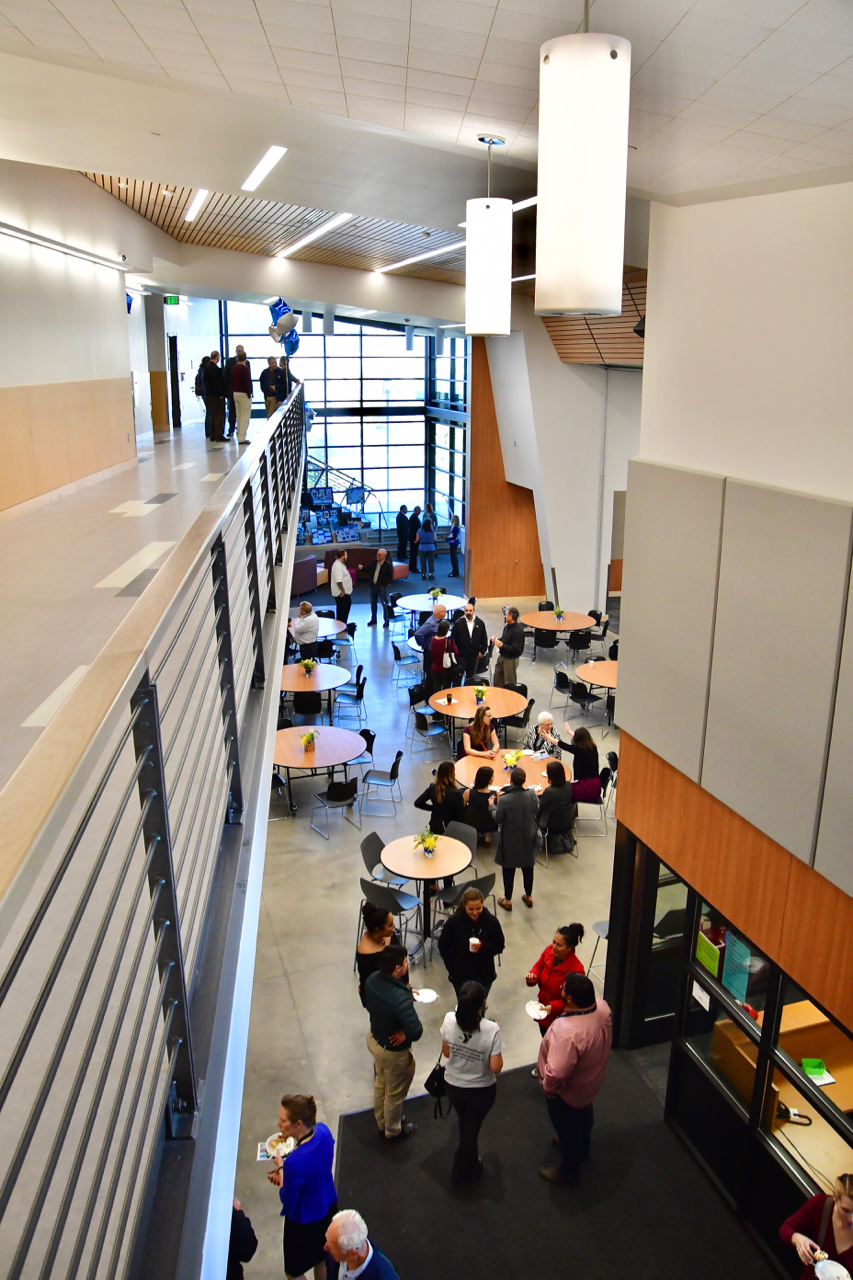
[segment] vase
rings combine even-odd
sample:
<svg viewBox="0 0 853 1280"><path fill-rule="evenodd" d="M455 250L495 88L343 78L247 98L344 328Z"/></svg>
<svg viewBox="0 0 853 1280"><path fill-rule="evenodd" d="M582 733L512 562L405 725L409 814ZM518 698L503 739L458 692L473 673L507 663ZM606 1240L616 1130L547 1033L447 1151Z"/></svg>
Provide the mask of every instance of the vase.
<svg viewBox="0 0 853 1280"><path fill-rule="evenodd" d="M306 752L314 750L315 744L314 740L311 741L304 744L304 749Z"/></svg>
<svg viewBox="0 0 853 1280"><path fill-rule="evenodd" d="M483 705L484 699L483 697L475 696L475 704L478 708Z"/></svg>

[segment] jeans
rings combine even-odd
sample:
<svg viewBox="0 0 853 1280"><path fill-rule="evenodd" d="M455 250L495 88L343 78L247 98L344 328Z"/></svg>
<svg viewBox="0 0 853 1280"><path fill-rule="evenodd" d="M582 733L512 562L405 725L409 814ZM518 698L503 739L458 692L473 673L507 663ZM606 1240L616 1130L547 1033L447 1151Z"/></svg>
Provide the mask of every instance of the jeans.
<svg viewBox="0 0 853 1280"><path fill-rule="evenodd" d="M346 623L348 618L351 606L351 595L347 594L343 594L335 597L334 604L335 602L336 620L341 622Z"/></svg>
<svg viewBox="0 0 853 1280"><path fill-rule="evenodd" d="M389 1136L400 1134L403 1104L414 1077L416 1066L414 1055L407 1049L394 1051L383 1048L370 1033L367 1038L367 1046L374 1060L374 1113L379 1129Z"/></svg>
<svg viewBox="0 0 853 1280"><path fill-rule="evenodd" d="M478 1146L478 1135L485 1118L493 1106L496 1098L496 1083L486 1087L462 1088L445 1082L447 1095L458 1115L459 1129L459 1144L454 1155L451 1177L451 1181L455 1184L476 1180L480 1173Z"/></svg>
<svg viewBox="0 0 853 1280"><path fill-rule="evenodd" d="M423 551L420 556L421 560L421 568L422 576L426 576L428 572L430 578L434 578L435 564L435 551Z"/></svg>
<svg viewBox="0 0 853 1280"><path fill-rule="evenodd" d="M371 621L375 622L377 618L377 611L378 601L381 599L383 607L383 619L386 624L390 607L388 599L387 587L375 584L371 584L370 589Z"/></svg>
<svg viewBox="0 0 853 1280"><path fill-rule="evenodd" d="M519 658L505 658L500 651L496 661L494 673L494 683L495 687L504 687L509 683L516 683Z"/></svg>
<svg viewBox="0 0 853 1280"><path fill-rule="evenodd" d="M547 1096L546 1101L550 1120L560 1142L561 1152L560 1175L569 1181L576 1182L580 1180L582 1161L590 1154L590 1142L594 1119L592 1103L580 1108L573 1108L557 1096Z"/></svg>
<svg viewBox="0 0 853 1280"><path fill-rule="evenodd" d="M504 890L504 898L511 900L512 896L515 877L516 868L512 867L502 867ZM525 896L532 896L534 872L533 866L521 868Z"/></svg>
<svg viewBox="0 0 853 1280"><path fill-rule="evenodd" d="M454 546L450 546L449 550L451 565L451 576L459 576L458 548Z"/></svg>

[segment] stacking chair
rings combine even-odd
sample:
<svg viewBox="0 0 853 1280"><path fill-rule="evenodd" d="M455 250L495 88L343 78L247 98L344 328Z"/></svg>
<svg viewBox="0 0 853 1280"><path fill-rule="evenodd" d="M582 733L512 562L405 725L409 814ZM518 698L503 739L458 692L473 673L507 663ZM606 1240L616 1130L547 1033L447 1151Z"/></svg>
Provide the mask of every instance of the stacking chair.
<svg viewBox="0 0 853 1280"><path fill-rule="evenodd" d="M383 788L387 790L387 799L379 799L379 795L373 800L382 803L390 803L394 814L385 816L396 816L396 803L403 801L401 786L399 780L399 774L400 762L404 754L402 750L398 750L390 770L386 771L370 768L363 776L362 780L361 811L366 800L370 799L370 792L380 793ZM395 787L397 792L395 797Z"/></svg>
<svg viewBox="0 0 853 1280"><path fill-rule="evenodd" d="M599 629L589 632L590 642L599 643L604 651L606 647L606 641L609 625L609 620L601 623L599 614Z"/></svg>
<svg viewBox="0 0 853 1280"><path fill-rule="evenodd" d="M468 824L456 821L450 821L445 828L445 835L466 845L470 851L472 862L476 854L478 838L478 833L476 829Z"/></svg>
<svg viewBox="0 0 853 1280"><path fill-rule="evenodd" d="M419 740L426 745L422 748L422 752L433 749L430 744L439 738L446 738L449 751L450 747L450 737L448 728L438 719L430 720L422 711L414 711L414 739L412 745L414 751L414 740Z"/></svg>
<svg viewBox="0 0 853 1280"><path fill-rule="evenodd" d="M318 662L323 661L332 661L336 659L337 652L333 640L329 638L318 640L316 645L315 656Z"/></svg>
<svg viewBox="0 0 853 1280"><path fill-rule="evenodd" d="M406 945L408 923L414 911L416 928L420 926L420 899L413 895L402 892L390 886L361 878L360 882L362 897L358 912L356 943L356 949L363 929L361 909L365 902L369 901L378 907L387 909L398 921L404 945ZM353 972L357 966L354 960Z"/></svg>
<svg viewBox="0 0 853 1280"><path fill-rule="evenodd" d="M567 645L572 655L573 662L577 662L578 656L589 651L591 646L590 635L590 631L572 631L568 637Z"/></svg>
<svg viewBox="0 0 853 1280"><path fill-rule="evenodd" d="M308 716L322 715L322 696L320 692L314 691L298 691L293 693L293 715Z"/></svg>
<svg viewBox="0 0 853 1280"><path fill-rule="evenodd" d="M343 687L336 692L334 707L334 714L339 718L355 715L360 725L365 714L364 706L364 697L367 677L363 677L358 686L354 689Z"/></svg>
<svg viewBox="0 0 853 1280"><path fill-rule="evenodd" d="M615 797L617 784L618 766L619 760L617 752L610 751L606 754L606 758L611 771L610 785L605 808L609 809L611 803Z"/></svg>
<svg viewBox="0 0 853 1280"><path fill-rule="evenodd" d="M369 832L361 842L361 853L365 866L372 881L378 883L396 888L401 887L408 882L403 878L395 876L384 867L381 861L381 853L386 844L376 832Z"/></svg>
<svg viewBox="0 0 853 1280"><path fill-rule="evenodd" d="M481 680L486 683L491 683L490 676L491 665L494 647L494 643L490 641L487 651L479 661L474 675L474 679L471 683L476 683Z"/></svg>
<svg viewBox="0 0 853 1280"><path fill-rule="evenodd" d="M569 678L570 682L570 701L581 708L582 712L588 713L594 705L601 700L601 696L592 694L583 682Z"/></svg>
<svg viewBox="0 0 853 1280"><path fill-rule="evenodd" d="M532 708L535 704L535 699L531 698L523 712L519 715L505 717L502 722L504 730L510 727L518 729L522 735L527 729L530 719Z"/></svg>
<svg viewBox="0 0 853 1280"><path fill-rule="evenodd" d="M521 683L507 683L505 687L509 690L520 694L524 697L528 697L528 685Z"/></svg>
<svg viewBox="0 0 853 1280"><path fill-rule="evenodd" d="M567 673L555 668L554 675L554 681L549 702L549 708L552 706L555 693L565 694L564 708L567 707L570 696L571 688L571 682Z"/></svg>
<svg viewBox="0 0 853 1280"><path fill-rule="evenodd" d="M412 673L419 677L422 667L422 657L407 650L405 655L396 643L392 641L392 649L395 667L395 685L399 686L402 673Z"/></svg>
<svg viewBox="0 0 853 1280"><path fill-rule="evenodd" d="M596 935L596 940L594 948L587 971L587 976L591 978L596 978L601 982L603 987L604 981L603 972L605 968L605 964L600 964L596 968L595 960L599 944L601 940L607 941L609 932L609 920L605 920L593 923L593 930Z"/></svg>
<svg viewBox="0 0 853 1280"><path fill-rule="evenodd" d="M619 646L619 642L618 638L611 643L608 652L608 658L614 661L618 660Z"/></svg>
<svg viewBox="0 0 853 1280"><path fill-rule="evenodd" d="M357 765L362 769L362 783L364 779L363 769L365 765L373 767L373 751L376 735L373 731L362 727L358 732L365 742L365 750L356 758L348 762L348 768Z"/></svg>
<svg viewBox="0 0 853 1280"><path fill-rule="evenodd" d="M314 615L320 618L335 620L336 615L334 610L317 610Z"/></svg>
<svg viewBox="0 0 853 1280"><path fill-rule="evenodd" d="M359 664L354 675L352 673L349 679L341 688L356 688L361 681L364 668L362 664Z"/></svg>
<svg viewBox="0 0 853 1280"><path fill-rule="evenodd" d="M591 807L596 807L599 811L597 818L584 818L578 813L578 821L592 822L600 820L603 824L603 830L591 834L598 838L604 838L607 834L607 801L612 773L610 767L605 767L600 771L601 789L600 801L596 802L579 801L579 804L587 804Z"/></svg>
<svg viewBox="0 0 853 1280"><path fill-rule="evenodd" d="M347 650L356 661L358 657L355 644L355 635L357 628L357 624L353 622L347 622L345 631L340 635L332 638L332 643L335 649L336 654L341 652Z"/></svg>
<svg viewBox="0 0 853 1280"><path fill-rule="evenodd" d="M557 633L551 630L534 628L532 631L533 645L532 663L537 661L537 649L555 649L557 642ZM552 611L554 607L552 602L546 600L538 604L538 612ZM532 634L526 628L525 634Z"/></svg>
<svg viewBox="0 0 853 1280"><path fill-rule="evenodd" d="M407 730L407 739L411 740L414 736L414 713L417 711L422 713L428 721L439 722L441 717L428 705L426 687L422 684L409 686L408 691L410 718Z"/></svg>
<svg viewBox="0 0 853 1280"><path fill-rule="evenodd" d="M577 805L553 810L549 816L548 824L544 831L543 849L545 857L545 866L549 866L549 856L548 839L549 833L553 835L571 833L577 814ZM578 858L577 844L574 840L569 852L573 857Z"/></svg>
<svg viewBox="0 0 853 1280"><path fill-rule="evenodd" d="M311 828L326 839L330 840L329 821L329 812L332 808L341 810L345 819L361 831L360 819L357 823L351 815L357 808L359 800L358 791L358 778L355 777L343 782L330 780L325 792L315 794L315 804L312 814ZM313 819L318 808L322 808L326 816L326 825L324 830L316 826Z"/></svg>
<svg viewBox="0 0 853 1280"><path fill-rule="evenodd" d="M405 630L408 624L409 613L405 610L397 611L397 605L402 596L402 592L394 592L389 597L390 607L387 617L390 630L392 634L401 627Z"/></svg>

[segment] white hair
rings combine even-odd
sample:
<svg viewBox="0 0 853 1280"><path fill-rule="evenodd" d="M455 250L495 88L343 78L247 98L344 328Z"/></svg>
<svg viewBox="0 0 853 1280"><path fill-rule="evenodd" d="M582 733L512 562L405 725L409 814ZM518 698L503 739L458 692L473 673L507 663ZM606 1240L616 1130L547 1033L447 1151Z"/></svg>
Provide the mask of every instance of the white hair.
<svg viewBox="0 0 853 1280"><path fill-rule="evenodd" d="M332 1224L337 1224L337 1242L343 1252L360 1251L368 1240L368 1229L364 1220L358 1212L352 1209L346 1209L335 1214L332 1219Z"/></svg>
<svg viewBox="0 0 853 1280"><path fill-rule="evenodd" d="M542 724L547 721L553 721L553 716L551 711L543 711L538 714L537 721L538 724Z"/></svg>

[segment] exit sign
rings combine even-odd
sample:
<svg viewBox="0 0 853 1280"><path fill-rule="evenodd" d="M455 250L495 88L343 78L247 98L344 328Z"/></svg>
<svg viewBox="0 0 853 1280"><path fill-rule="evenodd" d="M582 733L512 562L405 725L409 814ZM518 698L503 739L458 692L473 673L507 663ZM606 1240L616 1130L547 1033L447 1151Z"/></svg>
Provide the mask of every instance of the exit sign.
<svg viewBox="0 0 853 1280"><path fill-rule="evenodd" d="M172 306L179 305L179 297L175 295L164 295L164 305L168 305Z"/></svg>

